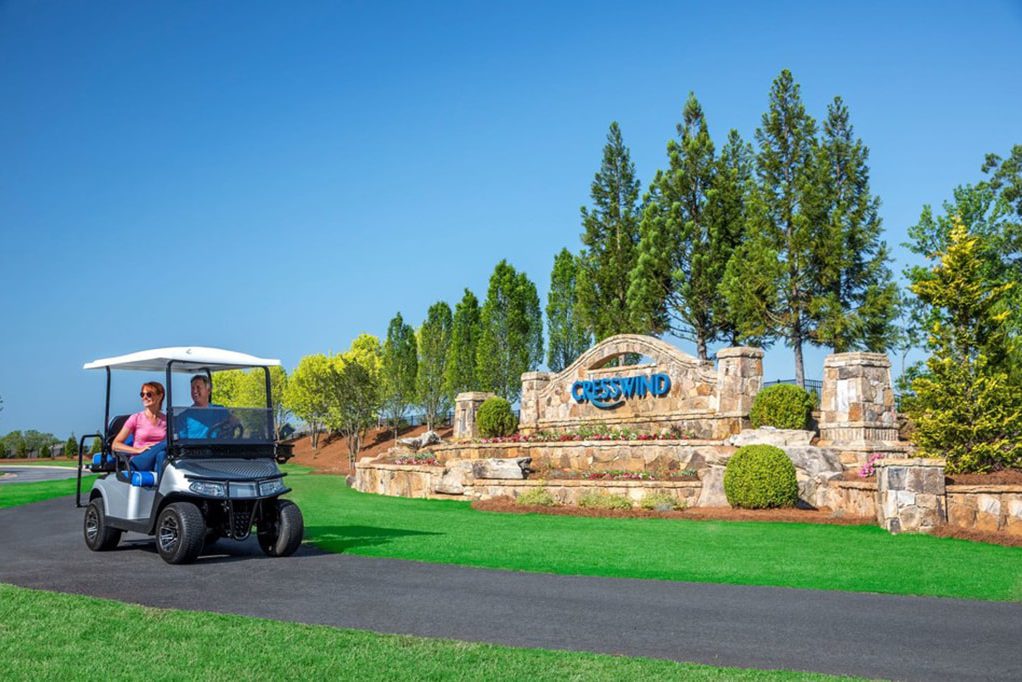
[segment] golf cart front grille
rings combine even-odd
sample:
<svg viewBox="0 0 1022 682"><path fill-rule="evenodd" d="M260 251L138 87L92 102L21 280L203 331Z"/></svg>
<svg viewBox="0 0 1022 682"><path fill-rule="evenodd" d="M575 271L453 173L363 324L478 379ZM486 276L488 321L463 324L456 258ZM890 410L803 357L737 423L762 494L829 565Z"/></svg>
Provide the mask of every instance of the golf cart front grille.
<svg viewBox="0 0 1022 682"><path fill-rule="evenodd" d="M230 531L232 537L237 540L242 540L248 537L250 533L253 520L253 514L255 507L255 503L249 503L230 501L229 517Z"/></svg>

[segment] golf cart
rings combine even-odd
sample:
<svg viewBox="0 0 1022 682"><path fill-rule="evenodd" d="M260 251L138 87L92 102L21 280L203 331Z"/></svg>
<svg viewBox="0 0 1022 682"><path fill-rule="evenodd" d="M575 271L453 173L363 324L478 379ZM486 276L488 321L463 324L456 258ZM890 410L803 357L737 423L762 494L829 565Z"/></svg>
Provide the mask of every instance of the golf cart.
<svg viewBox="0 0 1022 682"><path fill-rule="evenodd" d="M280 365L279 361L214 348L180 347L142 351L87 363L83 369L102 369L106 371L105 433L84 435L79 442L79 466L76 505L81 508L82 462L86 440L99 436L102 450L92 458L90 469L101 474L90 491L84 519L85 542L92 551L104 551L116 547L124 530L155 536L158 553L169 564L191 563L207 545L222 537L242 541L255 529L259 545L267 556L291 556L303 539L303 517L297 505L279 497L290 491L277 465L278 447L275 441L269 367ZM129 415L110 417L111 371L115 369L166 373L166 460L160 471L135 471L129 464L131 454L114 451L112 446ZM215 396L208 407L174 407L172 400L172 377L173 373L203 374L212 382L215 371L262 367L265 376L266 408L216 406Z"/></svg>

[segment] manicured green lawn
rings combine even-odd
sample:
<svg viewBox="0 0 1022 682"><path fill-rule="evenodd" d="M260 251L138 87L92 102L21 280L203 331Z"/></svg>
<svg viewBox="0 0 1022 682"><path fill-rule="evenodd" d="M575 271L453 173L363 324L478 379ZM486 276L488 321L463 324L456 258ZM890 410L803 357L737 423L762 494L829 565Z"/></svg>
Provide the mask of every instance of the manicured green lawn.
<svg viewBox="0 0 1022 682"><path fill-rule="evenodd" d="M891 535L878 527L653 519L613 519L484 513L471 510L468 503L397 498L358 493L346 487L341 477L309 474L297 467L288 467L288 482L305 517L307 540L326 550L370 556L551 573L870 592L1013 601L1022 601L1022 548L1010 548L921 535Z"/></svg>
<svg viewBox="0 0 1022 682"><path fill-rule="evenodd" d="M77 466L77 457L73 460L63 459L47 460L49 459L37 460L26 460L14 458L8 458L0 459L0 465L19 466L50 466L73 467ZM91 462L91 456L87 456L85 462Z"/></svg>
<svg viewBox="0 0 1022 682"><path fill-rule="evenodd" d="M0 509L76 493L76 478L62 480L27 483L0 483ZM90 475L82 477L82 483L83 501L88 502L88 493L96 476Z"/></svg>
<svg viewBox="0 0 1022 682"><path fill-rule="evenodd" d="M473 511L467 503L394 498L358 493L346 487L342 477L311 474L299 467L287 466L289 485L305 516L307 540L326 550L371 556L549 573L921 595L1022 602L1022 548L1012 548L920 535L890 535L878 527L652 519L604 519L556 516L496 514ZM73 493L76 481L72 480L19 484L0 484L0 509ZM89 491L93 477L83 478L83 491Z"/></svg>
<svg viewBox="0 0 1022 682"><path fill-rule="evenodd" d="M0 585L0 656L4 680L76 679L217 679L221 680L316 679L402 680L406 679L525 680L603 680L640 679L728 680L822 680L847 679L806 673L722 668L649 659L507 647L433 639L377 634L363 631L295 624L239 616L157 609L74 595L65 595Z"/></svg>

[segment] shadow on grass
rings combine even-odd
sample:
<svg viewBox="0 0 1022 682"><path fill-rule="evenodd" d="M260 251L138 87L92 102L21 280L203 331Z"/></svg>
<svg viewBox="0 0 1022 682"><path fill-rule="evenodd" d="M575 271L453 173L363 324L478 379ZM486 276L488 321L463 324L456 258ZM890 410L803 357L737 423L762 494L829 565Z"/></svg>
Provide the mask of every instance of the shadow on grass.
<svg viewBox="0 0 1022 682"><path fill-rule="evenodd" d="M444 533L366 526L348 525L350 526L316 526L306 527L305 532L306 542L311 542L323 549L332 552L343 552L351 548L384 545L399 537L416 536L440 536Z"/></svg>

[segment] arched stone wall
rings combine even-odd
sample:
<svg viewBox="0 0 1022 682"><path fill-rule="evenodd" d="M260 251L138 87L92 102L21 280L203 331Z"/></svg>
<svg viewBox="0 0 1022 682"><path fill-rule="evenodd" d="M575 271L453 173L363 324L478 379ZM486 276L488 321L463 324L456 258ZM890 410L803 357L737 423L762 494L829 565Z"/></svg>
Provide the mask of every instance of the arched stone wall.
<svg viewBox="0 0 1022 682"><path fill-rule="evenodd" d="M762 350L750 348L729 348L718 352L718 368L708 361L701 361L654 337L628 334L610 337L587 351L561 373L530 372L523 374L520 429L524 433L546 430L558 431L596 422L648 432L674 427L697 438L724 438L741 430L747 418L752 399L762 384ZM608 366L614 360L630 356L648 358L649 364Z"/></svg>

